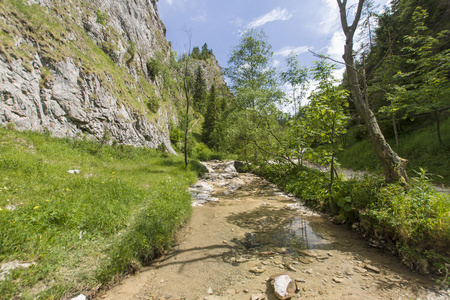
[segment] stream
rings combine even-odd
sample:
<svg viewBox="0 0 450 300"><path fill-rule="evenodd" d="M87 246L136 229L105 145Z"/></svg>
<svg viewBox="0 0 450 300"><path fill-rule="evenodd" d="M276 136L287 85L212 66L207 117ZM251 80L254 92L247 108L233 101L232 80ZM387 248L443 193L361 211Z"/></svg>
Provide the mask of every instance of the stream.
<svg viewBox="0 0 450 300"><path fill-rule="evenodd" d="M204 162L209 171L191 189L194 209L192 217L176 237L177 243L170 252L156 260L136 274L127 278L107 292L98 296L98 299L156 299L191 300L238 299L273 300L277 299L269 282L269 277L275 274L287 274L295 280L299 289L293 299L450 299L450 291L439 291L431 275L423 275L413 272L401 263L399 258L380 249L372 247L357 233L342 225L334 225L328 217L318 214L306 207L296 198L283 192L273 184L253 174L237 173L232 162L216 162Z"/></svg>

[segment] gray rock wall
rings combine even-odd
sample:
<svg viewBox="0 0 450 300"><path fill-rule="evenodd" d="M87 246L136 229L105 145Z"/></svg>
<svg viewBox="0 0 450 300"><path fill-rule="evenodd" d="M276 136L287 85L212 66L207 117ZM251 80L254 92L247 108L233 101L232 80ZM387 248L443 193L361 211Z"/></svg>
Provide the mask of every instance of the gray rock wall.
<svg viewBox="0 0 450 300"><path fill-rule="evenodd" d="M168 120L176 120L177 117L168 104L161 105L151 120L147 120L143 96L138 96L136 101L142 103L142 109L139 110L118 98L119 93L111 92L111 86L105 83L105 79L114 82L112 73L101 77L94 72L86 72L81 59L71 55L55 61L48 58L48 54L41 50L40 42L34 41L27 32L22 32L22 36L14 36L18 46L25 44L29 45L28 61L19 55L7 55L0 53L0 127L12 122L18 130L50 131L54 135L60 137L73 137L86 134L101 141L106 134L119 143L156 148L163 143L170 152L175 153L170 144L168 133ZM137 90L140 85L139 76L146 76L146 62L158 51L169 54L170 47L165 38L165 28L159 17L155 1L147 0L112 0L90 1L88 7L79 5L80 1L71 0L66 2L72 20L80 30L84 30L99 48L105 41L111 42L115 45L116 64L127 71L136 81L128 84ZM44 6L52 14L53 0L28 0L29 4ZM136 52L131 63L123 61L131 44L135 47ZM106 26L97 22L96 10L107 14L107 22ZM68 33L69 39L77 39L80 35L76 33Z"/></svg>

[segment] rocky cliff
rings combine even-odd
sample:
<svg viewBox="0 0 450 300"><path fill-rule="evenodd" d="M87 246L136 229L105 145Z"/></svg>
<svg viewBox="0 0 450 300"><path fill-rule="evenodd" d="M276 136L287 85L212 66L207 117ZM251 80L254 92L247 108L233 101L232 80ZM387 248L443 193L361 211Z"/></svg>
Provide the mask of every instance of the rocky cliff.
<svg viewBox="0 0 450 300"><path fill-rule="evenodd" d="M168 59L171 49L165 37L165 27L159 17L155 0L96 0L92 1L70 0L2 0L0 4L0 125L12 124L20 130L50 131L53 135L63 137L75 137L84 135L101 140L107 137L120 143L155 148L162 144L173 153L168 136L168 123L177 117L169 101L161 99L156 87L148 77L147 62L158 52Z"/></svg>

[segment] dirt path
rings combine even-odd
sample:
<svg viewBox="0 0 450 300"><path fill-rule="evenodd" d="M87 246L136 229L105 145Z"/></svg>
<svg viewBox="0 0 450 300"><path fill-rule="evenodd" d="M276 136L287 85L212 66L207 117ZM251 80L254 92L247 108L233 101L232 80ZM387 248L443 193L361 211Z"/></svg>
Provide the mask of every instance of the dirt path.
<svg viewBox="0 0 450 300"><path fill-rule="evenodd" d="M317 215L296 202L294 198L284 194L277 187L254 175L234 173L230 164L220 163L207 163L211 172L192 189L197 194L193 215L186 227L181 230L178 237L179 244L167 255L155 261L135 276L129 278L98 298L115 300L122 299L251 299L252 295L260 295L260 299L276 299L272 287L266 282L269 276L279 273L286 273L299 282L300 290L292 299L449 299L449 293L433 293L433 279L412 272L400 263L398 258L371 247L355 233L342 226L333 225L328 219Z"/></svg>

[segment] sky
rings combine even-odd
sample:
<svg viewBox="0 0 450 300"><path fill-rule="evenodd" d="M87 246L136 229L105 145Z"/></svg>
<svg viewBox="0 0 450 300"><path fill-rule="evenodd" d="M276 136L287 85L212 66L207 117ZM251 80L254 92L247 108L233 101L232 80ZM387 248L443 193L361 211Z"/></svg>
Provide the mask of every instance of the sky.
<svg viewBox="0 0 450 300"><path fill-rule="evenodd" d="M301 65L311 67L316 59L308 50L327 55L334 59L341 61L344 48L344 38L339 17L339 12L336 0L280 0L276 1L258 0L159 0L157 4L160 16L167 29L167 40L172 43L172 48L180 54L186 52L189 47L189 41L186 30L191 32L192 47L197 46L201 48L205 42L210 50L211 49L223 68L228 67L228 62L232 49L239 44L242 32L250 28L263 29L268 37L268 41L272 46L274 66L284 69L286 57L292 52L297 54ZM380 11L390 0L374 0ZM340 65L341 70L335 72L338 77L344 71ZM350 4L357 0L349 0Z"/></svg>

